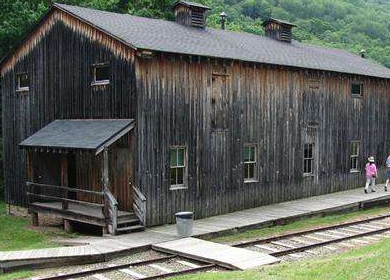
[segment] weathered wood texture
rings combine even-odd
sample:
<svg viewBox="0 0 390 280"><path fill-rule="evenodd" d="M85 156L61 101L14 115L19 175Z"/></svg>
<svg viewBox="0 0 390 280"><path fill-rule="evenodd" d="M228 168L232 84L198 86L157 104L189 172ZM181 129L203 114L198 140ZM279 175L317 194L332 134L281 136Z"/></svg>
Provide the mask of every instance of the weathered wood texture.
<svg viewBox="0 0 390 280"><path fill-rule="evenodd" d="M138 158L138 178L136 183L147 198L147 221L148 225L172 222L175 212L186 210L194 211L196 218L204 217L282 201L354 188L364 184L364 173L350 173L350 140L361 140L360 170L364 170L367 155L374 155L381 165L387 153L390 141L389 109L390 103L390 89L388 81L373 78L353 76L343 74L255 65L238 62L230 63L221 61L161 55L151 59L136 59L138 107L143 109L137 112ZM170 191L169 186L169 149L171 145L185 145L188 150L188 189ZM258 182L243 183L243 147L246 142L258 144ZM317 151L315 176L303 178L303 143L309 137L314 137ZM362 98L351 98L350 87L353 80L364 83L364 93ZM221 84L225 82L223 96L217 101ZM226 63L226 73L221 73L221 66ZM227 128L223 123L227 111ZM305 135L308 128L310 136Z"/></svg>
<svg viewBox="0 0 390 280"><path fill-rule="evenodd" d="M21 141L55 119L74 118L86 119L91 118L135 118L135 82L133 66L134 55L132 51L105 35L65 15L58 15L50 19L49 24L44 25L45 32L36 36L25 44L15 55L1 77L1 86L3 106L3 126L5 177L6 198L7 202L25 205L26 201L25 188L25 161L24 152L17 147ZM110 68L110 84L102 86L92 86L92 63L109 62ZM16 92L16 75L20 72L28 72L30 79L30 90L26 92ZM124 155L117 155L123 159Z"/></svg>
<svg viewBox="0 0 390 280"><path fill-rule="evenodd" d="M146 198L146 226L172 222L175 211L194 210L196 218L205 217L277 202L353 188L363 184L364 173L350 173L350 141L361 140L360 169L364 169L365 157L373 155L382 163L389 148L390 140L390 86L387 80L336 73L183 56L171 54L157 54L143 58L127 47L90 26L57 11L48 21L40 23L42 32L35 32L15 53L2 72L1 81L2 88L5 181L7 202L25 205L25 156L18 146L21 141L55 119L70 118L134 118L137 122L136 129L130 133L134 138L115 147L110 155L110 162L117 162L110 172L112 189L119 202L119 207L125 210L132 207L132 195L129 179ZM187 146L188 189L169 190L169 150L172 145ZM93 164L89 158L77 155L74 160L85 168L74 176L81 182L79 187L87 186L93 190L101 190L101 164ZM257 144L258 182L243 183L243 148L246 143ZM303 145L306 140L315 143L315 176L303 177ZM110 69L110 85L92 86L92 64L109 61ZM16 92L15 74L28 71L30 78L30 91ZM361 98L350 97L351 82L363 82L365 92ZM59 184L60 170L58 165L58 174L44 183ZM57 158L46 162L60 162ZM50 166L44 163L41 170Z"/></svg>

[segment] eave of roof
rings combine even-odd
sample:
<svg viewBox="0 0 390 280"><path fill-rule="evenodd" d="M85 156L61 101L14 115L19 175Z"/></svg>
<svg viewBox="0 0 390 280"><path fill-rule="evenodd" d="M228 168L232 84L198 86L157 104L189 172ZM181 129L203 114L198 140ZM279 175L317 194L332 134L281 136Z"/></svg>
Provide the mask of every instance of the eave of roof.
<svg viewBox="0 0 390 280"><path fill-rule="evenodd" d="M248 33L237 32L208 28L201 30L197 28L181 26L180 24L168 21L136 17L135 16L119 14L60 4L54 4L51 10L57 9L98 30L129 47L135 50L147 50L159 52L188 55L193 55L221 59L225 59L250 62L262 64L323 71L347 74L380 78L385 79L390 79L390 69L379 64L366 59L366 62L358 62L364 66L356 72L356 65L352 65L354 69L346 67L328 67L323 63L301 64L299 59L306 59L306 54L294 61L290 59L285 59L284 54L280 54L279 60L272 58L263 59L262 55L253 50L240 56L230 54L225 52L222 56L220 51L215 52L183 50L176 48L160 48L161 44L143 44L138 34L138 40L133 40L133 36L129 37L125 36L121 33L114 34L112 28L95 20L88 16L84 17L84 11L105 17L115 15L128 23L135 21L144 24L161 24L176 30L180 30L196 35L203 36L201 32L209 34L201 40L211 40L212 44L224 39L225 36L229 36L231 40L232 36L239 36L250 41L256 41L256 44L269 44L271 39L261 36ZM317 52L315 59L318 55L323 56L329 62L330 56L334 56L332 59L340 65L338 56L345 56L342 58L357 60L357 56L351 53L341 49L335 49L300 43L293 41L290 45L292 50L301 48L299 52L305 51L309 51L309 59L314 59L310 56L310 52ZM169 41L176 42L178 34L171 34ZM227 47L240 48L240 41L237 46L231 45ZM274 41L274 44L287 44ZM278 54L277 50L272 49L273 53ZM153 39L157 42L159 36ZM229 40L227 43L237 43ZM127 33L128 34L130 30L125 29ZM0 63L0 71L2 65ZM95 21L95 24L91 21ZM6 60L5 58L2 63Z"/></svg>
<svg viewBox="0 0 390 280"><path fill-rule="evenodd" d="M176 1L172 6L172 10L173 9L178 5L181 4L186 6L189 7L195 7L207 10L211 10L210 9L209 7L199 3L187 1L181 0Z"/></svg>
<svg viewBox="0 0 390 280"><path fill-rule="evenodd" d="M55 120L42 128L24 140L19 145L20 147L25 148L57 150L83 150L95 152L95 154L98 154L106 148L110 146L134 128L134 119L62 119L60 120Z"/></svg>
<svg viewBox="0 0 390 280"><path fill-rule="evenodd" d="M87 24L103 33L111 37L121 43L137 51L137 48L129 42L125 41L111 33L107 31L80 17L72 13L67 10L62 8L60 4L56 3L53 3L47 12L41 17L39 21L32 26L15 46L11 48L11 50L7 52L0 62L0 73L2 73L2 68L6 62L18 48L28 40L31 35L48 17L55 9L57 9L77 19L86 24Z"/></svg>

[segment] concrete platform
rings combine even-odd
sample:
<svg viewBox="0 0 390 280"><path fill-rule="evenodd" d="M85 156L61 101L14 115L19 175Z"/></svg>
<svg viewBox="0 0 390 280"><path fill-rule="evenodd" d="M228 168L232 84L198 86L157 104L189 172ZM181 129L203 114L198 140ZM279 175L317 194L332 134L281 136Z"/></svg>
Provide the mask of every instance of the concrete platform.
<svg viewBox="0 0 390 280"><path fill-rule="evenodd" d="M383 192L383 185L377 185L375 193L364 194L363 188L356 189L285 202L211 217L194 221L194 232L193 237L204 238L226 234L253 228L260 228L288 222L300 218L351 210L355 210L378 203L389 203L390 197L390 192ZM147 228L144 232L133 233L116 236L94 237L82 237L63 240L66 244L74 246L67 247L6 252L0 252L0 270L8 271L28 267L35 267L43 264L55 266L67 264L73 260L81 263L82 261L89 262L106 260L111 257L126 253L148 249L155 244L180 239L177 235L175 225Z"/></svg>
<svg viewBox="0 0 390 280"><path fill-rule="evenodd" d="M211 262L230 269L237 269L242 270L256 268L264 265L268 265L280 262L280 259L274 257L260 252L251 251L246 249L238 248L203 240L195 238L186 238L177 240L152 245L152 248L158 251L175 254L180 256L187 257L201 261Z"/></svg>

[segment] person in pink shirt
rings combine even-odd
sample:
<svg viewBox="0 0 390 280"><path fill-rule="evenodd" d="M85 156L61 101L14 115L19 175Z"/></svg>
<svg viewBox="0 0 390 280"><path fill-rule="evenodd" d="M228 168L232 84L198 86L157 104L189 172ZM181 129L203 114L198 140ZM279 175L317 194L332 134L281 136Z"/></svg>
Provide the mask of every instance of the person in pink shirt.
<svg viewBox="0 0 390 280"><path fill-rule="evenodd" d="M375 179L377 176L377 168L375 164L375 160L373 156L371 156L368 158L368 162L366 165L366 169L365 167L366 173L366 182L365 188L364 190L366 194L367 192L368 194L369 188L371 192L375 192L374 188L373 188L375 185Z"/></svg>

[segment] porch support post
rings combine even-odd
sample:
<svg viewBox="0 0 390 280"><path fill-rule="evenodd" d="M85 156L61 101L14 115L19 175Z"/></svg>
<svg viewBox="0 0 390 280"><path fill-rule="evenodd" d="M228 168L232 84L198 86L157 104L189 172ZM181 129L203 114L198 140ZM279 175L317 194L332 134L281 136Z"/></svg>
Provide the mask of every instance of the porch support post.
<svg viewBox="0 0 390 280"><path fill-rule="evenodd" d="M35 181L34 180L33 169L33 152L27 149L26 152L26 176L27 182L31 182ZM38 226L39 222L38 213L32 212L31 213L30 206L33 202L32 198L28 196L28 204L29 208L28 210L31 216L31 220L32 226ZM27 183L26 186L27 190L26 191L31 193L35 193L34 187L30 185Z"/></svg>
<svg viewBox="0 0 390 280"><path fill-rule="evenodd" d="M63 153L62 155L61 153L61 186L68 187L68 157L67 153ZM63 219L64 228L65 232L69 233L73 232L73 228L72 223L70 220ZM66 201L62 201L62 208L63 210L67 210L69 205L70 204ZM63 190L62 194L64 198L68 198L68 192L67 190Z"/></svg>
<svg viewBox="0 0 390 280"><path fill-rule="evenodd" d="M103 152L102 173L102 191L104 194L104 201L103 216L105 217L106 221L106 225L103 229L103 234L108 234L110 230L108 221L109 215L109 207L108 202L106 197L110 182L109 181L109 174L108 153L108 149L104 148Z"/></svg>
<svg viewBox="0 0 390 280"><path fill-rule="evenodd" d="M68 169L67 154L61 154L61 186L67 187L68 185ZM68 202L66 201L62 201L62 209L64 210L68 209ZM64 198L68 198L68 191L64 190L63 193L62 192Z"/></svg>
<svg viewBox="0 0 390 280"><path fill-rule="evenodd" d="M109 183L110 185L109 178L109 173L108 156L108 149L106 148L104 148L103 155L103 192L107 189L109 189Z"/></svg>

